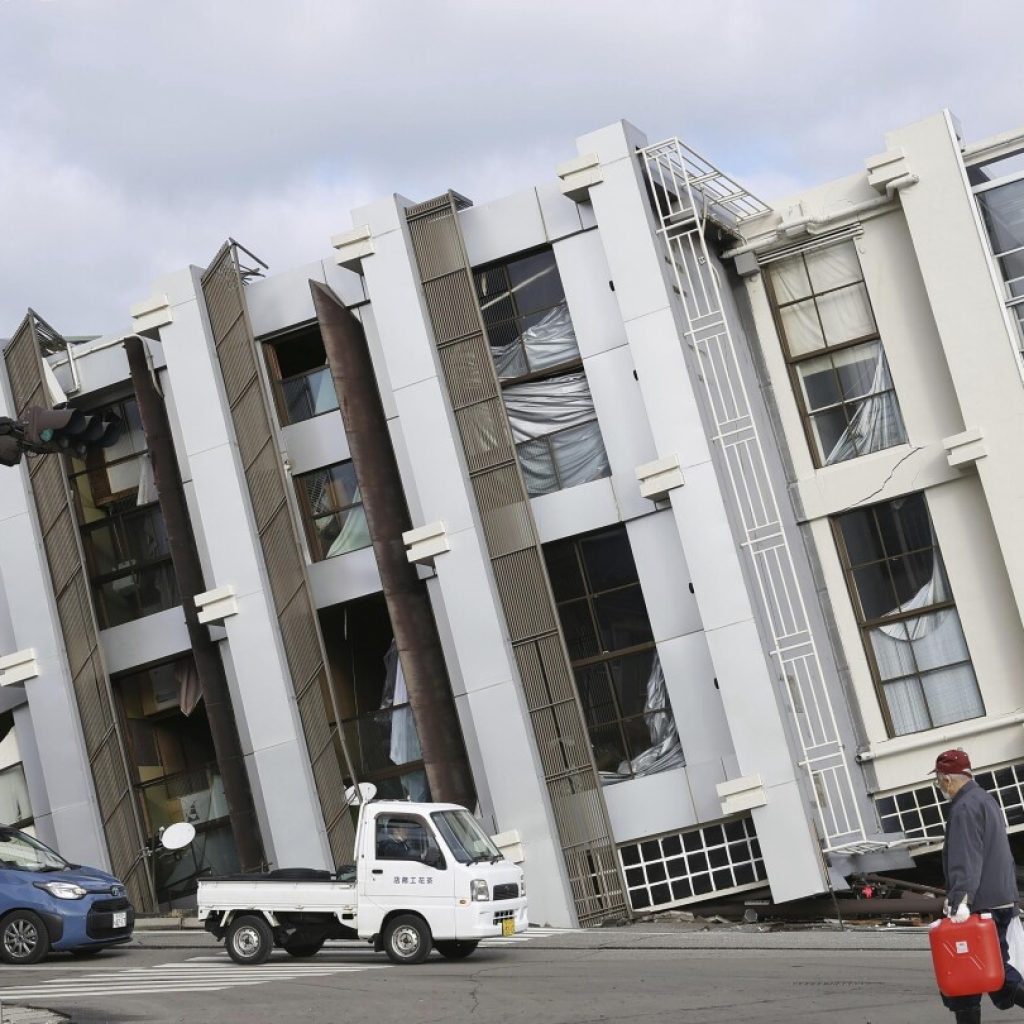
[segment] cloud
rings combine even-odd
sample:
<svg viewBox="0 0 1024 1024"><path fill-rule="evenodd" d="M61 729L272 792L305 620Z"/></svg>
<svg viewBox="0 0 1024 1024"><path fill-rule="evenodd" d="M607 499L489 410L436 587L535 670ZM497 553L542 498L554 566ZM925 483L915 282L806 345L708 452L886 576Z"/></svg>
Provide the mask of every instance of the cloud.
<svg viewBox="0 0 1024 1024"><path fill-rule="evenodd" d="M451 186L481 201L553 176L554 163L575 154L574 137L624 116L658 139L676 134L768 197L859 170L865 156L884 148L884 132L949 106L962 117L971 139L1014 127L1019 37L1024 26L1024 5L864 0L678 3L661 0L519 0L514 4L458 0L177 0L171 5L147 0L10 0L0 4L0 219L7 243L0 248L0 334L13 330L28 304L68 333L103 332L123 328L129 304L145 296L152 278L187 263L203 263L229 233L280 269L324 254L330 235L349 226L348 209L391 191L422 199Z"/></svg>

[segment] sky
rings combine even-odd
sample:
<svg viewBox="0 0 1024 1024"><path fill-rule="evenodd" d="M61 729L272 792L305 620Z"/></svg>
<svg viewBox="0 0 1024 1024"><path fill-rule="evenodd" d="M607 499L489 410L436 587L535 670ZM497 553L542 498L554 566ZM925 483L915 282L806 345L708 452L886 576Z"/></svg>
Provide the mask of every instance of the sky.
<svg viewBox="0 0 1024 1024"><path fill-rule="evenodd" d="M226 237L233 236L278 271L328 255L330 237L351 227L350 209L396 191L419 201L451 187L480 203L555 177L555 164L576 155L575 137L623 117L656 141L676 134L769 202L804 187L863 170L864 157L884 150L884 133L949 107L962 120L968 141L1024 126L1024 2L987 0L470 0L0 0L0 337L12 334L29 306L68 336L127 331L130 305L149 297L154 279L188 264L205 265Z"/></svg>

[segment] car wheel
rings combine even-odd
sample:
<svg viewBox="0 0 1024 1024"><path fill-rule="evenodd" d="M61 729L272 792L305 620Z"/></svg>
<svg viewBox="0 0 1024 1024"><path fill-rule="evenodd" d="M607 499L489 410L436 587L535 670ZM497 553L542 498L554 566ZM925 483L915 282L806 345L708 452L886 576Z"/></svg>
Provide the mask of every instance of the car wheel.
<svg viewBox="0 0 1024 1024"><path fill-rule="evenodd" d="M9 964L24 965L37 963L48 953L50 944L46 926L40 917L31 911L19 910L7 915L0 923L0 959Z"/></svg>
<svg viewBox="0 0 1024 1024"><path fill-rule="evenodd" d="M406 914L393 918L384 929L383 944L385 953L392 962L401 965L415 965L426 961L432 947L432 934L426 921L416 915Z"/></svg>
<svg viewBox="0 0 1024 1024"><path fill-rule="evenodd" d="M318 942L291 944L284 945L285 952L296 958L305 958L314 956L319 952L323 945L323 941Z"/></svg>
<svg viewBox="0 0 1024 1024"><path fill-rule="evenodd" d="M435 942L435 947L442 956L448 959L463 959L469 957L475 952L478 946L478 942L472 941L472 942L453 940L447 941L439 941Z"/></svg>
<svg viewBox="0 0 1024 1024"><path fill-rule="evenodd" d="M270 956L274 947L274 938L270 927L263 918L253 915L244 915L234 920L229 927L226 936L226 945L227 951L232 960L241 965L256 965L264 963Z"/></svg>

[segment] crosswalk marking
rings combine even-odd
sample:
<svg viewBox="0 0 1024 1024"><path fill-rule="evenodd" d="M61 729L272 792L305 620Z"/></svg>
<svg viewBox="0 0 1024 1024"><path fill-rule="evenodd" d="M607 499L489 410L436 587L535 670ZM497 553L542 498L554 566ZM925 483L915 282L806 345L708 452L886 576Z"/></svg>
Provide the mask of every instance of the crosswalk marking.
<svg viewBox="0 0 1024 1024"><path fill-rule="evenodd" d="M175 992L210 992L237 987L247 987L274 982L300 981L306 977L322 978L327 976L383 969L387 964L344 963L326 959L303 962L272 960L264 965L245 967L228 962L207 963L211 958L196 958L191 961L120 970L116 972L99 972L82 977L69 976L0 990L0 1002L34 999L60 1001L114 995L142 995Z"/></svg>

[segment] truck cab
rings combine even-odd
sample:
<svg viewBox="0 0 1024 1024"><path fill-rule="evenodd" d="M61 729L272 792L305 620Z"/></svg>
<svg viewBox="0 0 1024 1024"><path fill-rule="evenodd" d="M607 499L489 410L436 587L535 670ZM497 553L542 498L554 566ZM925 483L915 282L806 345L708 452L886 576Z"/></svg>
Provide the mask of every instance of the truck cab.
<svg viewBox="0 0 1024 1024"><path fill-rule="evenodd" d="M239 963L265 962L276 944L295 956L314 955L328 938L362 938L399 964L423 963L433 948L448 959L471 956L482 938L514 935L529 926L522 870L505 859L465 808L451 804L370 801L360 804L354 865L344 866L334 873L285 869L262 875L199 882L199 915L208 931L225 940L230 955Z"/></svg>

